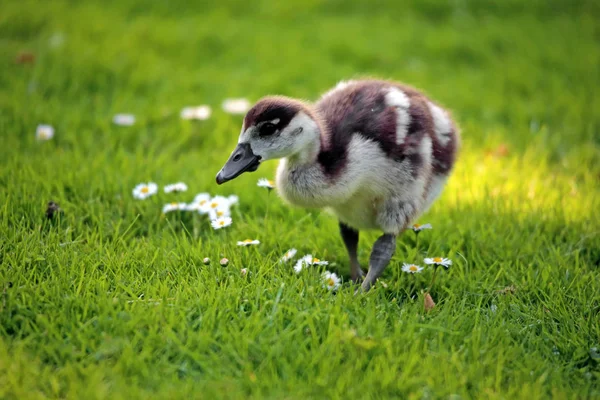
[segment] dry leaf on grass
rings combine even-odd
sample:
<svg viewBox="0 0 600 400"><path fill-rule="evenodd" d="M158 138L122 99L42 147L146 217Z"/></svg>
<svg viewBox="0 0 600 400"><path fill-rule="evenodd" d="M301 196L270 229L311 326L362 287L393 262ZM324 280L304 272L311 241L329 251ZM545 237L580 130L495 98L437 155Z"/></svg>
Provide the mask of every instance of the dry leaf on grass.
<svg viewBox="0 0 600 400"><path fill-rule="evenodd" d="M435 307L435 303L429 293L425 293L424 298L424 305L425 311L429 312L430 311Z"/></svg>

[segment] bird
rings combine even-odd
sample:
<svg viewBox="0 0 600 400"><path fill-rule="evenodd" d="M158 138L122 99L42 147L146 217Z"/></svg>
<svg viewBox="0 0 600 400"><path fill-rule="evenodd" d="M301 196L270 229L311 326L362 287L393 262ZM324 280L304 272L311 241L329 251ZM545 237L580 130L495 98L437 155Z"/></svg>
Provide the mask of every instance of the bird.
<svg viewBox="0 0 600 400"><path fill-rule="evenodd" d="M442 192L455 164L460 144L460 132L449 111L415 88L399 82L374 79L359 79L340 82L313 103L279 95L263 97L249 109L244 118L237 145L215 179L219 185L238 177L241 173L256 171L262 162L279 158L275 181L279 196L292 205L309 208L328 209L337 217L341 236L349 257L351 278L365 292L371 288L390 262L395 252L397 237L431 206ZM360 230L378 230L381 234L373 244L366 276L357 257Z"/></svg>

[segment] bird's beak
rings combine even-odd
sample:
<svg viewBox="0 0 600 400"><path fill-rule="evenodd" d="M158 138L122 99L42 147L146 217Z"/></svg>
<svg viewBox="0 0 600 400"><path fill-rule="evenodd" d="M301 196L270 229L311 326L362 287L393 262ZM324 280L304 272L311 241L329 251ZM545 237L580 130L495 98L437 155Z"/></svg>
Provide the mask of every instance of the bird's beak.
<svg viewBox="0 0 600 400"><path fill-rule="evenodd" d="M216 176L216 182L220 185L235 178L244 172L249 171L255 171L259 166L261 157L254 154L249 143L239 143L223 167Z"/></svg>

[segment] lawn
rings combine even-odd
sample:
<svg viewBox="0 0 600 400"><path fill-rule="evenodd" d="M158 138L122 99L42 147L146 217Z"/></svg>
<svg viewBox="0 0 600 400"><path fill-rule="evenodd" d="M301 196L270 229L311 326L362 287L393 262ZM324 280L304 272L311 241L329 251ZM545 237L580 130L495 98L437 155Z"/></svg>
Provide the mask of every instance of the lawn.
<svg viewBox="0 0 600 400"><path fill-rule="evenodd" d="M0 10L0 399L74 398L88 399L181 398L419 398L564 399L600 397L600 24L600 7L595 0L414 1L229 1L225 2L4 0ZM225 98L245 97L253 101L268 93L315 99L339 80L362 76L396 79L418 87L451 110L462 129L463 142L459 162L443 196L418 222L434 226L417 237L410 230L400 237L396 254L379 283L368 293L355 296L345 250L334 218L325 212L292 208L256 183L260 177L273 178L275 161L220 187L214 177L236 144L243 116L226 114L220 107ZM231 227L214 231L206 217L192 212L160 213L164 203L191 200L197 192L239 196ZM454 260L451 269L439 272L431 294L437 305L425 312L422 294L433 276L431 267L415 275L401 272L403 262L423 264L423 258L440 255ZM278 263L283 253L292 247L330 262L294 273L294 262ZM181 120L180 109L195 104L211 104L214 113L206 122ZM132 190L137 183L155 181L161 191L146 200L133 199ZM321 274L326 269L343 277L343 285L335 292L323 288ZM377 232L362 233L359 256L364 267ZM56 130L53 140L36 141L36 126L49 123ZM136 115L134 126L117 126L111 121L118 112ZM165 184L185 181L188 192L164 194ZM62 211L49 221L44 215L49 200L58 203ZM235 242L248 238L261 240L259 246L239 247ZM221 257L229 258L229 266L218 265Z"/></svg>

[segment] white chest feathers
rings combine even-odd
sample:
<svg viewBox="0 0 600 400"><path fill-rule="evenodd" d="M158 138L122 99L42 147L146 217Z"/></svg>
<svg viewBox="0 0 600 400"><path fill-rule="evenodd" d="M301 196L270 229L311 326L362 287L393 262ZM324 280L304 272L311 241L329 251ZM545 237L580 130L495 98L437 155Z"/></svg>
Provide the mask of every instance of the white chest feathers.
<svg viewBox="0 0 600 400"><path fill-rule="evenodd" d="M279 193L283 199L294 205L310 208L328 208L342 221L357 229L381 229L381 213L385 213L388 202L399 202L412 201L413 196L422 197L423 193L422 181L411 176L409 166L404 162L398 162L386 157L378 145L357 135L353 137L349 145L347 162L343 169L336 176L326 176L318 162L303 164L295 164L286 159L281 160L277 172L276 180Z"/></svg>

